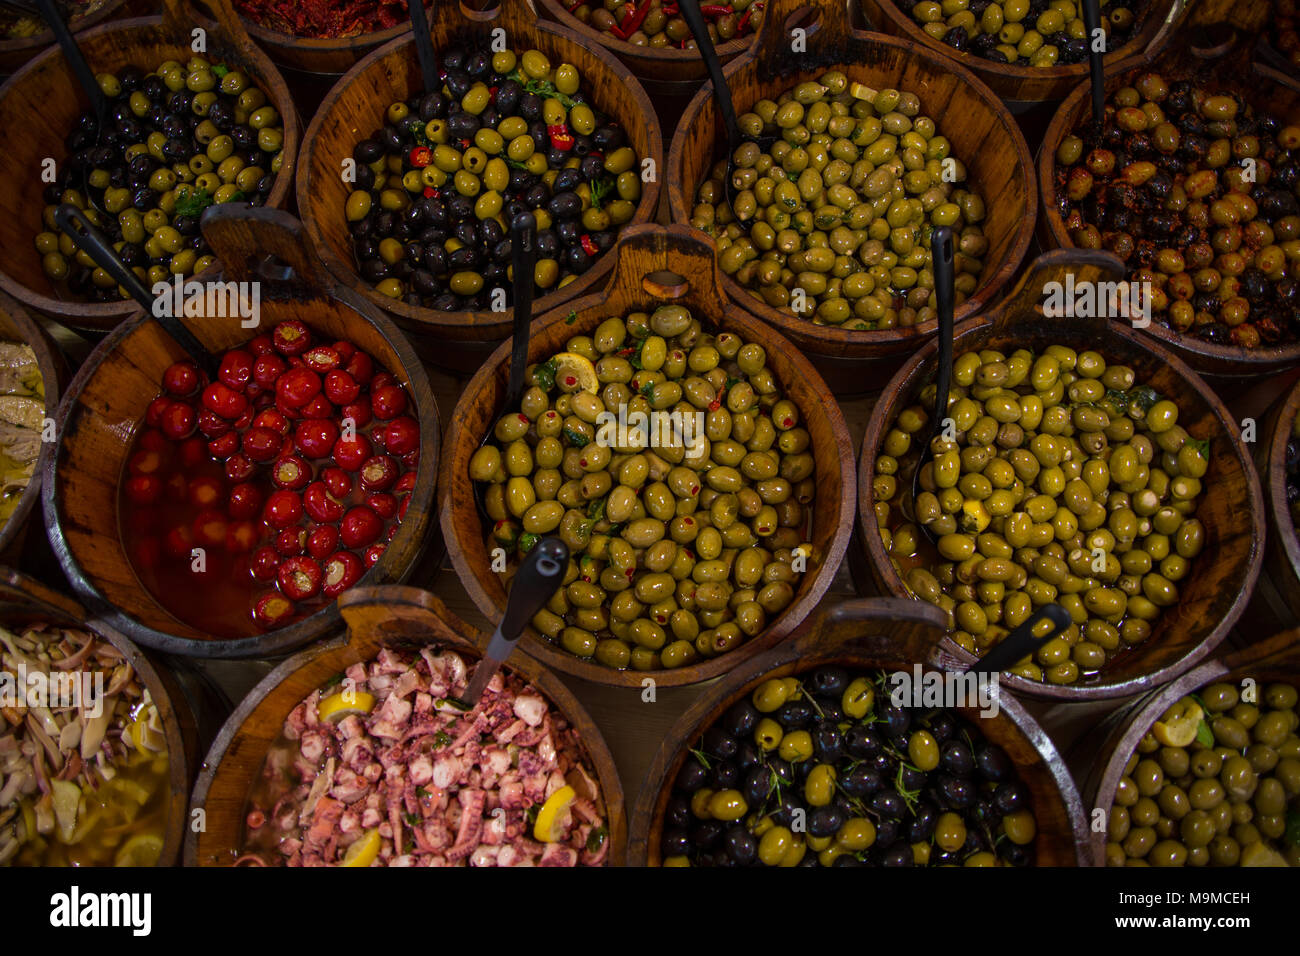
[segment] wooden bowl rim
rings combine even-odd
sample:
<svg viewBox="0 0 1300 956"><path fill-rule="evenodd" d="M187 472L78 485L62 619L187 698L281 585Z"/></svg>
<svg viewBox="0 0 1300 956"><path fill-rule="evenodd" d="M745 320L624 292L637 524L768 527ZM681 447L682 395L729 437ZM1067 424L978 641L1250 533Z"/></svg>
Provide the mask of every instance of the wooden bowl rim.
<svg viewBox="0 0 1300 956"><path fill-rule="evenodd" d="M786 644L753 658L727 674L698 697L664 735L645 774L632 809L629 827L629 866L649 866L649 840L676 773L689 750L689 746L731 706L775 670L794 663L797 673L804 673L827 662L852 660L854 667L909 670L919 662L926 672L945 673L927 661L910 661L875 655L851 646L826 649L804 657L797 648ZM1054 742L1023 702L1011 695L998 696L999 713L993 720L1006 720L1038 753L1046 776L1053 782L1070 823L1077 866L1097 865L1089 852L1089 836L1081 793Z"/></svg>
<svg viewBox="0 0 1300 956"><path fill-rule="evenodd" d="M1225 404L1200 376L1173 352L1112 321L1105 328L1105 335L1121 338L1169 368L1188 385L1212 412L1232 448L1237 466L1243 473L1247 487L1251 535L1249 559L1242 588L1223 619L1215 623L1199 643L1178 660L1158 670L1115 683L1100 681L1082 685L1054 685L1003 673L1001 683L1013 693L1042 700L1069 701L1109 700L1131 696L1179 677L1214 651L1244 611L1262 568L1265 542L1264 497L1254 463L1238 442L1232 440L1231 417ZM893 377L883 394L891 397L874 405L859 455L858 472L863 492L859 495L858 523L872 576L884 584L891 595L921 600L908 592L885 552L870 502L875 499L869 484L861 481L874 466L874 449L883 439L887 413L900 407L909 378L922 382L933 366L939 344L933 340L913 355ZM954 331L954 354L979 348L998 329L985 319L973 319L959 324ZM945 652L967 665L976 659L945 634L940 643ZM1105 336L1092 347L1105 356L1109 342Z"/></svg>
<svg viewBox="0 0 1300 956"><path fill-rule="evenodd" d="M380 309L431 333L447 328L484 330L493 341L508 335L513 323L513 308L500 312L467 311L449 312L413 306L383 295L360 276L355 266L341 259L323 238L324 231L313 210L313 164L325 118L332 113L343 91L359 82L363 75L396 56L415 64L414 35L403 35L367 53L342 75L328 93L306 129L294 178L294 194L304 227L327 271L341 284ZM642 184L642 193L633 218L621 228L620 236L627 228L651 220L658 208L665 160L662 135L652 103L639 81L607 50L584 41L576 32L556 22L538 19L532 28L579 47L603 64L602 80L625 87L640 114L633 118L616 117L626 130L638 119L642 120L650 149L639 160L654 159L658 172L653 182ZM534 314L556 309L588 293L611 272L613 266L612 249L600 255L589 269L571 282L534 299ZM460 29L479 29L496 17L499 7L489 17L466 18Z"/></svg>
<svg viewBox="0 0 1300 956"><path fill-rule="evenodd" d="M1190 361L1205 359L1233 368L1232 372L1207 372L1212 375L1262 375L1300 360L1300 339L1293 343L1250 349L1201 341L1181 334L1154 320L1142 331L1164 343L1167 348ZM1046 248L1075 249L1056 206L1057 199L1055 182L1056 150L1066 135L1073 131L1090 95L1089 87L1085 83L1064 99L1053 116L1045 133L1036 158L1042 213L1041 221ZM1136 71L1154 68L1155 62L1151 55L1140 55L1118 60L1104 70L1107 84ZM1175 75L1185 73L1185 68L1166 72Z"/></svg>
<svg viewBox="0 0 1300 956"><path fill-rule="evenodd" d="M1009 79L1086 80L1090 69L1088 62L1048 67L1036 67L994 62L967 51L958 51L933 38L917 25L907 12L896 6L892 0L857 0L864 13L877 8L886 18L904 32L909 40L921 43L932 51L939 53L970 69L978 75L983 73ZM1141 15L1137 19L1128 40L1113 52L1105 53L1106 60L1121 61L1136 54L1142 54L1150 42L1155 39L1161 25L1175 8L1175 0L1150 0Z"/></svg>
<svg viewBox="0 0 1300 956"><path fill-rule="evenodd" d="M257 83L280 114L284 140L282 165L265 205L271 208L282 208L290 194L302 141L302 129L295 102L278 68L260 47L253 45L249 51L251 62L258 69ZM9 274L0 258L0 288L25 306L41 313L59 317L59 321L74 328L110 329L124 321L140 308L130 299L105 303L79 302L37 292ZM111 22L77 32L78 41L98 38L114 32L141 31L158 31L165 26L165 16L156 14ZM51 59L63 57L62 50L56 44L32 58L0 85L0 100Z"/></svg>
<svg viewBox="0 0 1300 956"><path fill-rule="evenodd" d="M1024 263L1036 225L1038 206L1032 199L1038 192L1034 162L1025 138L1008 109L986 84L962 65L910 47L906 41L882 34L851 30L855 42L896 48L932 74L952 74L962 81L993 116L1015 152L1016 164L1024 176L1026 195L1025 209L1003 263L1013 266L999 282L986 281L955 309L956 322L981 314L1003 290ZM754 315L793 341L806 342L819 354L836 355L842 347L896 345L914 341L928 341L939 324L936 319L908 327L870 330L848 330L835 326L819 325L770 306L751 295L730 276L724 273L721 280L733 306ZM671 144L668 160L668 202L671 222L688 224L691 219L684 190L685 140L705 105L713 101L711 85L707 81L684 110ZM724 67L729 83L743 72L757 72L756 54L751 50ZM756 78L757 89L764 92L783 91L789 78ZM860 65L850 60L827 65L826 69L840 68L846 72L860 71Z"/></svg>
<svg viewBox="0 0 1300 956"><path fill-rule="evenodd" d="M556 22L575 32L590 42L596 42L618 54L658 63L677 65L698 64L701 60L697 51L673 47L638 46L604 31L599 31L574 17L560 0L536 0ZM715 47L716 52L723 65L755 44L758 38L758 31L746 36L735 37Z"/></svg>
<svg viewBox="0 0 1300 956"><path fill-rule="evenodd" d="M675 669L619 670L576 657L539 634L530 624L518 644L525 652L549 666L571 676L607 686L639 687L646 677L665 687L700 683L726 673L744 661L785 640L824 598L845 556L852 531L856 477L847 425L835 402L812 409L813 414L825 417L830 431L849 453L840 455L841 494L836 504L836 526L805 594L798 597L758 635L745 641L738 648L705 661ZM440 477L439 523L457 576L480 611L491 620L498 620L505 610L482 583L487 577L468 565L457 529L456 515L473 509L477 527L483 526L469 484L447 473ZM465 387L450 419L443 468L450 469L457 448L470 444L476 449L484 436L471 436L464 430L462 408L480 400L510 359L511 339L502 342ZM829 395L829 391L808 359L779 333L744 311L724 307L724 320L716 326L735 331L747 340L762 344L769 355L778 350L799 376ZM541 355L536 332L566 322L570 313L578 313L574 335L588 322L593 329L605 316L595 312L607 301L603 290L548 313L534 323L528 358ZM649 233L665 228L676 235L699 234L682 226L661 227L645 225L637 228ZM582 319L582 313L591 311L592 316Z"/></svg>
<svg viewBox="0 0 1300 956"><path fill-rule="evenodd" d="M47 27L40 32L31 36L17 39L0 39L0 54L8 54L31 50L43 49L47 46L57 45L53 32ZM107 0L94 11L81 17L74 17L68 27L74 35L97 25L124 5L128 0Z"/></svg>
<svg viewBox="0 0 1300 956"><path fill-rule="evenodd" d="M139 643L162 652L208 659L223 659L274 656L288 652L336 631L342 625L337 599L297 623L246 638L202 640L180 636L152 628L111 604L73 555L63 531L63 512L59 490L58 455L51 454L43 470L42 505L49 539L63 573L81 598L98 609L100 618L135 638ZM343 289L322 290L321 297L331 297L376 328L396 353L411 383L413 395L428 395L428 421L420 420L422 456L410 500L417 510L426 509L423 528L417 530L426 542L430 528L442 455L441 417L425 371L412 346L388 316L360 311ZM151 318L137 307L135 314L108 333L89 355L65 390L55 417L57 432L62 437L85 388L125 339ZM394 549L386 549L379 559L358 581L357 586L375 586L389 576L401 577L414 567L420 550L419 542L407 569L394 567Z"/></svg>
<svg viewBox="0 0 1300 956"><path fill-rule="evenodd" d="M622 782L607 743L599 727L573 692L541 662L522 656L509 658L500 666L538 689L577 731L580 722L590 728L591 733L579 729L579 738L597 774L607 817L621 816L626 824L627 812ZM191 806L203 806L229 749L238 740L246 720L287 678L318 658L345 648L351 643L351 632L345 628L343 632L317 644L298 650L294 655L283 660L253 687L223 723L201 764L190 798ZM481 659L488 635L462 621L449 609L441 605L441 611L436 611L446 627L446 634L435 637L432 642L447 645L462 655L469 653ZM198 866L198 836L187 827L181 848L184 867ZM624 824L621 839L611 844L608 865L620 866L625 864L627 828ZM616 827L610 826L611 839L615 837ZM464 636L468 631L474 635L474 640Z"/></svg>
<svg viewBox="0 0 1300 956"><path fill-rule="evenodd" d="M24 343L33 348L41 374L45 400L45 419L55 419L60 401L66 363L45 331L15 299L0 291L0 311L9 317L19 329ZM13 513L0 531L0 554L4 553L14 541L19 538L41 496L42 477L48 460L53 456L56 443L42 441L32 476Z"/></svg>
<svg viewBox="0 0 1300 956"><path fill-rule="evenodd" d="M58 595L68 605L48 603L40 593L32 592L44 586L20 571L0 567L0 580L20 592L31 605L33 616L62 617L74 621L77 628L86 630L107 641L120 651L136 673L142 677L162 720L167 744L169 793L163 850L156 866L173 867L179 858L188 827L187 802L186 798L193 769L186 748L177 709L189 706L179 686L175 685L176 692L164 682L160 672L141 647L103 618L91 615L73 601ZM10 600L0 594L0 602Z"/></svg>
<svg viewBox="0 0 1300 956"><path fill-rule="evenodd" d="M312 53L328 53L367 49L384 44L412 29L408 19L393 26L349 37L322 38L310 37L300 37L264 26L237 10L236 13L244 27L256 44L271 49L296 49Z"/></svg>
<svg viewBox="0 0 1300 956"><path fill-rule="evenodd" d="M1286 499L1286 478L1285 465L1286 449L1294 423L1300 414L1300 379L1298 379L1280 401L1277 422L1267 454L1267 472L1268 477L1267 504L1272 514L1279 544L1287 560L1291 574L1290 587L1300 587L1300 537ZM1275 481L1274 476L1280 476L1282 481Z"/></svg>

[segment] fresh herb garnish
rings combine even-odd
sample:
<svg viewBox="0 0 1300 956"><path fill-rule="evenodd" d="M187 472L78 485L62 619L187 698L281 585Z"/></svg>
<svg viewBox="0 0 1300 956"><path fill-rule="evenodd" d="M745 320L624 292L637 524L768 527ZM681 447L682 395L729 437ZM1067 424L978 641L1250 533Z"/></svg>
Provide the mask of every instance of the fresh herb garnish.
<svg viewBox="0 0 1300 956"><path fill-rule="evenodd" d="M217 64L211 67L211 71L215 77L219 79L225 77L230 71L229 67L223 64Z"/></svg>
<svg viewBox="0 0 1300 956"><path fill-rule="evenodd" d="M571 310L567 317L564 320L566 325L572 325L576 322L577 318L576 311Z"/></svg>
<svg viewBox="0 0 1300 956"><path fill-rule="evenodd" d="M445 731L440 730L433 736L434 742L436 747L441 748L445 747L453 742L453 738Z"/></svg>
<svg viewBox="0 0 1300 956"><path fill-rule="evenodd" d="M212 195L207 189L190 189L180 198L176 200L174 208L176 215L195 218L201 215L204 210L215 202Z"/></svg>
<svg viewBox="0 0 1300 956"><path fill-rule="evenodd" d="M614 183L602 177L592 181L590 185L590 204L593 209L601 209L607 197L613 189Z"/></svg>
<svg viewBox="0 0 1300 956"><path fill-rule="evenodd" d="M694 756L701 765L707 770L711 770L711 765L707 757L702 750L696 749L691 749L690 753Z"/></svg>
<svg viewBox="0 0 1300 956"><path fill-rule="evenodd" d="M344 672L339 672L331 677L320 686L322 691L329 689L339 684L345 679L346 673Z"/></svg>
<svg viewBox="0 0 1300 956"><path fill-rule="evenodd" d="M586 847L589 852L594 853L604 844L608 836L608 831L606 827L600 826L592 830L589 835L587 840Z"/></svg>
<svg viewBox="0 0 1300 956"><path fill-rule="evenodd" d="M563 427L563 434L569 441L571 445L580 448L584 447L591 442L588 437L568 426Z"/></svg>
<svg viewBox="0 0 1300 956"><path fill-rule="evenodd" d="M533 375L534 383L544 391L548 392L554 387L557 368L556 359L552 358L546 362L534 368Z"/></svg>

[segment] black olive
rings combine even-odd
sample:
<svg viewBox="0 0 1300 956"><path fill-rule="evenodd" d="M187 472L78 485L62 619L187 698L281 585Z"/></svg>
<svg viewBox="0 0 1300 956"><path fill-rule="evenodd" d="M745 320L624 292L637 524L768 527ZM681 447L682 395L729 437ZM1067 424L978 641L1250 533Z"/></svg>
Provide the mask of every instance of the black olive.
<svg viewBox="0 0 1300 956"><path fill-rule="evenodd" d="M849 854L841 854L834 859L833 867L863 867L867 865L856 856Z"/></svg>
<svg viewBox="0 0 1300 956"><path fill-rule="evenodd" d="M854 725L846 734L845 741L846 747L850 754L859 758L867 758L879 753L882 745L876 733L868 728L861 725Z"/></svg>
<svg viewBox="0 0 1300 956"><path fill-rule="evenodd" d="M938 780L937 793L941 802L954 809L963 809L972 805L976 798L975 790L969 779L945 774L940 774Z"/></svg>
<svg viewBox="0 0 1300 956"><path fill-rule="evenodd" d="M881 789L883 782L880 773L866 765L857 765L843 775L839 782L839 786L851 797L856 798L867 797Z"/></svg>
<svg viewBox="0 0 1300 956"><path fill-rule="evenodd" d="M945 33L942 39L944 43L959 51L963 51L967 49L968 43L968 37L964 28L960 27L954 27Z"/></svg>
<svg viewBox="0 0 1300 956"><path fill-rule="evenodd" d="M460 307L460 301L459 297L451 293L444 293L436 298L430 305L431 308L442 311L448 312L457 311Z"/></svg>
<svg viewBox="0 0 1300 956"><path fill-rule="evenodd" d="M616 125L609 124L598 127L592 134L593 145L602 152L608 153L623 146L626 142L626 138L622 129Z"/></svg>
<svg viewBox="0 0 1300 956"><path fill-rule="evenodd" d="M1002 748L994 744L985 744L976 754L976 767L980 777L988 781L1000 782L1008 778L1011 773L1011 762Z"/></svg>
<svg viewBox="0 0 1300 956"><path fill-rule="evenodd" d="M424 249L423 262L428 269L436 275L440 275L448 271L447 254L444 247L440 244L425 244Z"/></svg>
<svg viewBox="0 0 1300 956"><path fill-rule="evenodd" d="M453 138L462 139L471 139L480 128L480 119L473 114L461 111L449 116L447 123L448 132Z"/></svg>
<svg viewBox="0 0 1300 956"><path fill-rule="evenodd" d="M383 145L371 138L360 142L353 148L353 156L359 165L368 165L376 161L384 155Z"/></svg>
<svg viewBox="0 0 1300 956"><path fill-rule="evenodd" d="M904 708L895 707L892 702L886 702L878 708L878 715L883 719L885 732L889 736L895 738L906 735L911 723L911 716L910 711Z"/></svg>
<svg viewBox="0 0 1300 956"><path fill-rule="evenodd" d="M809 689L816 697L840 697L850 681L848 674L844 668L829 666L816 669L809 675L807 683Z"/></svg>
<svg viewBox="0 0 1300 956"><path fill-rule="evenodd" d="M788 827L792 824L795 818L795 811L804 809L793 795L787 792L782 792L776 807L770 815L777 824Z"/></svg>
<svg viewBox="0 0 1300 956"><path fill-rule="evenodd" d="M590 268L594 261L590 255L578 245L569 249L566 256L565 263L572 272L579 275L584 274Z"/></svg>
<svg viewBox="0 0 1300 956"><path fill-rule="evenodd" d="M455 104L458 104L474 85L472 79L463 72L449 70L444 82L451 97Z"/></svg>
<svg viewBox="0 0 1300 956"><path fill-rule="evenodd" d="M424 269L416 269L412 272L411 279L412 285L416 291L425 296L434 296L441 290L441 285L432 273Z"/></svg>
<svg viewBox="0 0 1300 956"><path fill-rule="evenodd" d="M455 236L463 245L477 245L479 239L477 227L474 221L469 220L465 220L456 224L454 231Z"/></svg>
<svg viewBox="0 0 1300 956"><path fill-rule="evenodd" d="M172 221L171 225L184 236L189 236L197 234L199 224L197 218L192 216L178 215Z"/></svg>
<svg viewBox="0 0 1300 956"><path fill-rule="evenodd" d="M567 246L573 246L579 241L579 237L581 233L581 225L575 220L569 220L556 223L555 228L555 232L562 245Z"/></svg>
<svg viewBox="0 0 1300 956"><path fill-rule="evenodd" d="M813 740L814 750L819 760L826 763L836 763L844 754L844 736L836 725L828 721L820 721L813 732Z"/></svg>
<svg viewBox="0 0 1300 956"><path fill-rule="evenodd" d="M701 743L701 747L705 753L727 760L734 756L738 748L738 744L736 738L727 733L721 726L712 726L704 733Z"/></svg>
<svg viewBox="0 0 1300 956"><path fill-rule="evenodd" d="M492 246L490 253L491 258L494 263L507 264L511 261L512 253L512 242L508 239L504 239Z"/></svg>
<svg viewBox="0 0 1300 956"><path fill-rule="evenodd" d="M741 792L750 808L756 808L766 800L773 787L773 775L770 768L759 766L751 769L745 777Z"/></svg>
<svg viewBox="0 0 1300 956"><path fill-rule="evenodd" d="M795 781L795 773L791 764L783 759L779 758L769 760L768 765L769 769L775 774L780 781L782 786L793 785Z"/></svg>
<svg viewBox="0 0 1300 956"><path fill-rule="evenodd" d="M999 784L994 791L993 802L997 810L1004 814L1009 814L1025 807L1027 801L1027 797L1021 784L1014 781L1008 781Z"/></svg>
<svg viewBox="0 0 1300 956"><path fill-rule="evenodd" d="M582 160L579 168L582 178L590 182L594 182L600 179L603 174L603 161L598 157L592 156L588 156Z"/></svg>
<svg viewBox="0 0 1300 956"><path fill-rule="evenodd" d="M211 105L206 118L223 131L228 131L235 123L234 111L224 102L219 101Z"/></svg>
<svg viewBox="0 0 1300 956"><path fill-rule="evenodd" d="M470 54L465 65L466 72L475 79L482 79L487 76L491 68L491 55L484 51L479 50Z"/></svg>
<svg viewBox="0 0 1300 956"><path fill-rule="evenodd" d="M814 713L811 704L805 699L787 701L775 713L777 722L787 729L795 729L805 727L813 721Z"/></svg>
<svg viewBox="0 0 1300 956"><path fill-rule="evenodd" d="M693 793L706 785L709 775L708 770L695 759L691 758L686 760L678 774L675 786L679 792L688 793Z"/></svg>
<svg viewBox="0 0 1300 956"><path fill-rule="evenodd" d="M547 125L540 116L530 122L528 133L539 148L549 144L549 133Z"/></svg>
<svg viewBox="0 0 1300 956"><path fill-rule="evenodd" d="M900 782L904 789L911 791L920 789L925 784L926 778L925 772L916 769L904 763L900 768Z"/></svg>
<svg viewBox="0 0 1300 956"><path fill-rule="evenodd" d="M518 107L518 115L530 123L542 119L542 98L535 93L527 92L520 96Z"/></svg>
<svg viewBox="0 0 1300 956"><path fill-rule="evenodd" d="M692 842L697 849L704 850L709 850L718 844L724 831L724 826L721 822L713 820L697 822L691 829L690 833Z"/></svg>
<svg viewBox="0 0 1300 956"><path fill-rule="evenodd" d="M886 850L881 858L881 865L885 867L906 867L914 865L914 856L910 845L900 843L892 846ZM964 31L960 28L955 28L964 35Z"/></svg>
<svg viewBox="0 0 1300 956"><path fill-rule="evenodd" d="M741 771L746 773L759 764L761 759L761 753L751 739L741 739L738 744L737 752L733 761Z"/></svg>
<svg viewBox="0 0 1300 956"><path fill-rule="evenodd" d="M724 716L723 725L728 731L738 737L749 735L760 719L759 713L748 698L743 698L731 707Z"/></svg>
<svg viewBox="0 0 1300 956"><path fill-rule="evenodd" d="M506 79L499 84L496 97L496 107L504 115L516 115L518 111L518 106L523 92L520 84L516 80Z"/></svg>
<svg viewBox="0 0 1300 956"><path fill-rule="evenodd" d="M938 817L938 810L932 805L928 803L920 803L917 808L909 825L908 834L908 841L912 843L921 842L928 842L936 826Z"/></svg>
<svg viewBox="0 0 1300 956"><path fill-rule="evenodd" d="M758 839L742 825L732 825L724 835L723 846L730 858L738 864L744 866L752 865L757 858L758 844Z"/></svg>
<svg viewBox="0 0 1300 956"><path fill-rule="evenodd" d="M1029 851L1027 847L1012 843L1008 840L998 845L998 855L1013 866L1022 867L1029 864Z"/></svg>
<svg viewBox="0 0 1300 956"><path fill-rule="evenodd" d="M965 776L969 775L974 767L974 762L970 748L962 739L952 739L941 745L940 767L952 775Z"/></svg>
<svg viewBox="0 0 1300 956"><path fill-rule="evenodd" d="M711 773L711 787L716 790L722 790L733 789L741 781L741 773L735 764L729 761L720 761L714 764Z"/></svg>
<svg viewBox="0 0 1300 956"><path fill-rule="evenodd" d="M582 183L582 177L578 169L563 169L556 176L552 184L552 191L557 194L573 192Z"/></svg>
<svg viewBox="0 0 1300 956"><path fill-rule="evenodd" d="M361 265L361 273L368 280L372 282L378 282L388 276L388 265L381 259L366 259Z"/></svg>
<svg viewBox="0 0 1300 956"><path fill-rule="evenodd" d="M476 249L469 247L463 247L450 253L447 258L448 268L453 271L473 271L477 269L482 258Z"/></svg>
<svg viewBox="0 0 1300 956"><path fill-rule="evenodd" d="M525 169L516 167L510 170L507 187L511 191L517 193L525 193L532 189L537 183L537 178Z"/></svg>
<svg viewBox="0 0 1300 956"><path fill-rule="evenodd" d="M442 60L443 68L448 71L457 71L463 69L465 63L467 58L467 52L459 47L454 47L443 53Z"/></svg>
<svg viewBox="0 0 1300 956"><path fill-rule="evenodd" d="M876 839L875 846L883 850L898 841L903 834L901 821L891 817L887 817L880 820L876 825Z"/></svg>
<svg viewBox="0 0 1300 956"><path fill-rule="evenodd" d="M675 825L665 829L663 836L663 853L666 857L671 856L682 856L689 855L692 850L692 843L690 835L686 829L679 825Z"/></svg>
<svg viewBox="0 0 1300 956"><path fill-rule="evenodd" d="M869 807L882 816L888 818L901 818L907 806L900 794L891 787L874 793L870 798Z"/></svg>
<svg viewBox="0 0 1300 956"><path fill-rule="evenodd" d="M833 836L845 822L845 816L838 808L831 806L815 807L808 815L807 822L808 834L817 837L826 837Z"/></svg>

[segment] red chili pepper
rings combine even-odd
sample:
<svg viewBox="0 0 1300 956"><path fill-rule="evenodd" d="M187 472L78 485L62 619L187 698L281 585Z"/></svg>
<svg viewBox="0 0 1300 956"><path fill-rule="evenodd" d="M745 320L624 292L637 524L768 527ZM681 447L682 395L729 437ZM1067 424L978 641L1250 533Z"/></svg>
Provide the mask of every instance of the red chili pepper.
<svg viewBox="0 0 1300 956"><path fill-rule="evenodd" d="M700 10L705 16L712 17L720 17L732 14L734 11L730 6L720 5L703 5Z"/></svg>
<svg viewBox="0 0 1300 956"><path fill-rule="evenodd" d="M710 411L716 411L720 409L721 405L721 399L716 398L711 402L709 403L708 407Z"/></svg>
<svg viewBox="0 0 1300 956"><path fill-rule="evenodd" d="M424 146L416 146L410 151L409 160L412 166L416 168L423 168L429 166L433 160L433 154L431 148Z"/></svg>
<svg viewBox="0 0 1300 956"><path fill-rule="evenodd" d="M580 238L580 243L583 250L590 256L597 256L599 249L589 235L583 234Z"/></svg>
<svg viewBox="0 0 1300 956"><path fill-rule="evenodd" d="M652 0L645 0L638 9L633 3L627 3L626 12L619 24L610 29L620 38L626 40L639 30L647 16L652 6Z"/></svg>
<svg viewBox="0 0 1300 956"><path fill-rule="evenodd" d="M552 147L563 151L567 151L573 148L575 141L573 135L569 130L567 126L563 124L556 124L547 126L547 129Z"/></svg>
<svg viewBox="0 0 1300 956"><path fill-rule="evenodd" d="M747 25L753 12L757 9L761 11L764 5L762 2L754 2L746 10L740 19L737 24L737 33L742 32Z"/></svg>
<svg viewBox="0 0 1300 956"><path fill-rule="evenodd" d="M438 198L442 195L438 188L426 186L423 191L423 196L427 198Z"/></svg>

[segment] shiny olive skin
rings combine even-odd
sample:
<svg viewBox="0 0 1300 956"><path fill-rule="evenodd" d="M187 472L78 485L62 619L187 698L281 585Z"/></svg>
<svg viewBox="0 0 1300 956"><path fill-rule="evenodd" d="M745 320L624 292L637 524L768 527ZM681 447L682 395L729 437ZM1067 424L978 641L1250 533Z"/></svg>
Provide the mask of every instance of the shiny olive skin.
<svg viewBox="0 0 1300 956"><path fill-rule="evenodd" d="M572 653L610 667L642 670L679 669L726 653L764 632L793 602L802 577L817 557L808 535L815 498L815 467L802 411L782 395L763 348L728 332L708 332L685 306L670 305L601 321L589 334L571 335L562 350L527 368L528 387L518 406L495 421L489 442L471 455L467 477L486 488L486 501L499 501L501 516L490 530L489 552L505 546L512 560L525 554L542 535L556 535L569 547L570 561L563 588L533 624ZM786 688L777 683L754 697L759 713L776 712L785 702ZM777 733L770 743L806 760L812 743Z"/></svg>
<svg viewBox="0 0 1300 956"><path fill-rule="evenodd" d="M1071 614L1073 624L1011 670L1017 675L1056 684L1073 684L1101 671L1112 658L1148 637L1164 609L1178 604L1183 584L1205 546L1208 530L1196 516L1210 447L1179 425L1179 406L1138 380L1133 368L1110 364L1100 352L1050 345L1040 350L970 351L955 357L949 407L952 430L933 439L934 459L920 470L920 490L913 505L909 485L892 477L913 472L928 425L932 385L898 411L875 460L876 516L888 554L912 594L949 611L954 640L973 654L983 653L1045 603L1058 602ZM938 537L933 547L918 523Z"/></svg>

